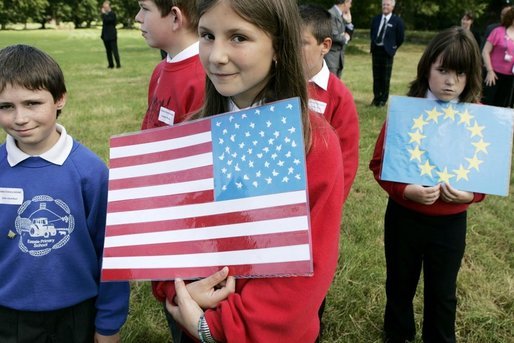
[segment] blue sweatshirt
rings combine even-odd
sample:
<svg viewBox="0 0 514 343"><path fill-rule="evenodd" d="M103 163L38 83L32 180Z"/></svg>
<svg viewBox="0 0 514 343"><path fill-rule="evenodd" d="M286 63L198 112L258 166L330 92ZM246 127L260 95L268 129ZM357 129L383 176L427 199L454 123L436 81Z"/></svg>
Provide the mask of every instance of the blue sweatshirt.
<svg viewBox="0 0 514 343"><path fill-rule="evenodd" d="M63 126L58 126L61 136L59 142L48 152L40 156L28 156L17 148L12 137L8 136L6 143L0 146L0 305L16 310L35 311L50 311L68 307L97 296L96 304L97 312L95 323L96 331L104 335L112 335L119 331L127 317L130 291L128 282L100 283L100 276L106 217L108 170L104 163L92 152L68 136Z"/></svg>

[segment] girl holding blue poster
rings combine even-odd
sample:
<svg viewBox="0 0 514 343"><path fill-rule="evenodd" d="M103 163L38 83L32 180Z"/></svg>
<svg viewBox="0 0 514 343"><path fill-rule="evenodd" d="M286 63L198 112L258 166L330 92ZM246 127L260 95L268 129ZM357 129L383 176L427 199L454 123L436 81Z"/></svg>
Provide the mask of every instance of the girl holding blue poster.
<svg viewBox="0 0 514 343"><path fill-rule="evenodd" d="M323 118L309 112L306 80L302 64L300 18L296 0L199 0L200 57L207 75L205 104L203 110L195 118L207 117L215 114L244 109L291 97L300 97L308 179L308 194L311 235L313 274L309 276L245 278L234 281L227 267L208 278L186 284L178 278L173 282L160 282L153 290L157 298L167 302L167 307L173 317L190 336L205 342L315 342L319 334L320 326L318 310L329 289L337 267L340 225L344 193L343 163L336 133ZM248 116L259 116L253 111L249 111ZM226 278L226 283L212 286Z"/></svg>
<svg viewBox="0 0 514 343"><path fill-rule="evenodd" d="M486 195L457 190L446 182L430 187L381 180L382 156L384 145L385 124L377 140L373 157L369 166L379 184L389 195L384 224L384 239L387 275L386 286L387 301L384 318L384 329L385 343L413 341L416 334L413 306L413 300L422 269L424 274L424 312L422 336L424 342L455 342L456 282L465 248L466 228L466 210L471 203L482 201ZM458 27L453 27L440 32L427 46L418 64L416 79L410 85L408 96L420 97L448 102L459 102L478 103L481 92L481 56L473 36L470 32Z"/></svg>

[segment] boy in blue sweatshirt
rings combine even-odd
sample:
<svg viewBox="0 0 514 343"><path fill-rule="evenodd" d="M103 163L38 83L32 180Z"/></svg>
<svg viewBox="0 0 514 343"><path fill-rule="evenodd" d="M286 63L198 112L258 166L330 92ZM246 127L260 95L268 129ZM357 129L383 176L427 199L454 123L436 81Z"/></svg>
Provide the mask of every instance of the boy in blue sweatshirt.
<svg viewBox="0 0 514 343"><path fill-rule="evenodd" d="M64 127L57 123L57 118L66 102L66 89L62 72L57 63L44 52L28 45L13 45L0 50L0 125L7 134L6 141L0 148L0 342L75 342L120 342L119 330L127 318L130 291L128 282L100 283L101 260L104 241L107 195L108 169L99 157L68 135Z"/></svg>

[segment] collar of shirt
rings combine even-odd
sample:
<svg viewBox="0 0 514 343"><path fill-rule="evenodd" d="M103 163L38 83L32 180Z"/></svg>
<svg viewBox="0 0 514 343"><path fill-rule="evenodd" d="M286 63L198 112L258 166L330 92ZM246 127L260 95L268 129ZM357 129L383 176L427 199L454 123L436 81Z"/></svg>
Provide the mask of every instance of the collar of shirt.
<svg viewBox="0 0 514 343"><path fill-rule="evenodd" d="M186 59L199 54L199 42L197 41L177 54L176 56L172 57L168 54L167 57L167 62L170 63L174 63L179 62Z"/></svg>
<svg viewBox="0 0 514 343"><path fill-rule="evenodd" d="M388 23L392 15L392 13L389 13L389 14L385 16L383 14L382 17L382 22L385 17L387 23Z"/></svg>
<svg viewBox="0 0 514 343"><path fill-rule="evenodd" d="M425 98L431 100L433 100L442 101L436 97L430 90L427 90L427 92ZM448 101L451 103L458 103L459 101L459 99L458 98Z"/></svg>
<svg viewBox="0 0 514 343"><path fill-rule="evenodd" d="M328 90L328 84L329 80L330 72L327 65L326 64L325 60L323 60L323 65L321 70L308 81L312 82L320 87L326 91Z"/></svg>
<svg viewBox="0 0 514 343"><path fill-rule="evenodd" d="M249 108L260 106L264 103L263 102L262 100L255 103L248 107L240 109L230 97L228 100L228 105L229 111L227 112L234 112L242 110Z"/></svg>
<svg viewBox="0 0 514 343"><path fill-rule="evenodd" d="M61 124L56 124L56 128L60 135L58 142L50 149L39 156L41 158L51 163L58 165L62 165L70 154L73 146L73 141L72 137L68 135L65 128ZM6 143L7 159L10 166L13 167L19 163L33 156L27 154L18 148L14 139L11 135L6 135Z"/></svg>

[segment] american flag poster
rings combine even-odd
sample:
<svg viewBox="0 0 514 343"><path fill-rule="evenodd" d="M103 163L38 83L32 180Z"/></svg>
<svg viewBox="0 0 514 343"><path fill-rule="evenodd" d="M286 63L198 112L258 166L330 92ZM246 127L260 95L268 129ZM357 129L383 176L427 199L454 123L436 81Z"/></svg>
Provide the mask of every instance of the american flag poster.
<svg viewBox="0 0 514 343"><path fill-rule="evenodd" d="M312 270L309 212L305 164L305 158L299 99L293 98L240 111L215 116L174 126L112 137L110 141L110 169L106 234L102 268L102 281L127 280L168 280L178 277L189 279L208 276L225 266L229 266L231 275L243 277L310 275Z"/></svg>
<svg viewBox="0 0 514 343"><path fill-rule="evenodd" d="M381 174L382 180L431 186L441 183L448 183L458 190L506 196L509 192L513 131L514 109L502 108L477 104L445 102L419 98L393 96L390 100L386 128L383 163Z"/></svg>

